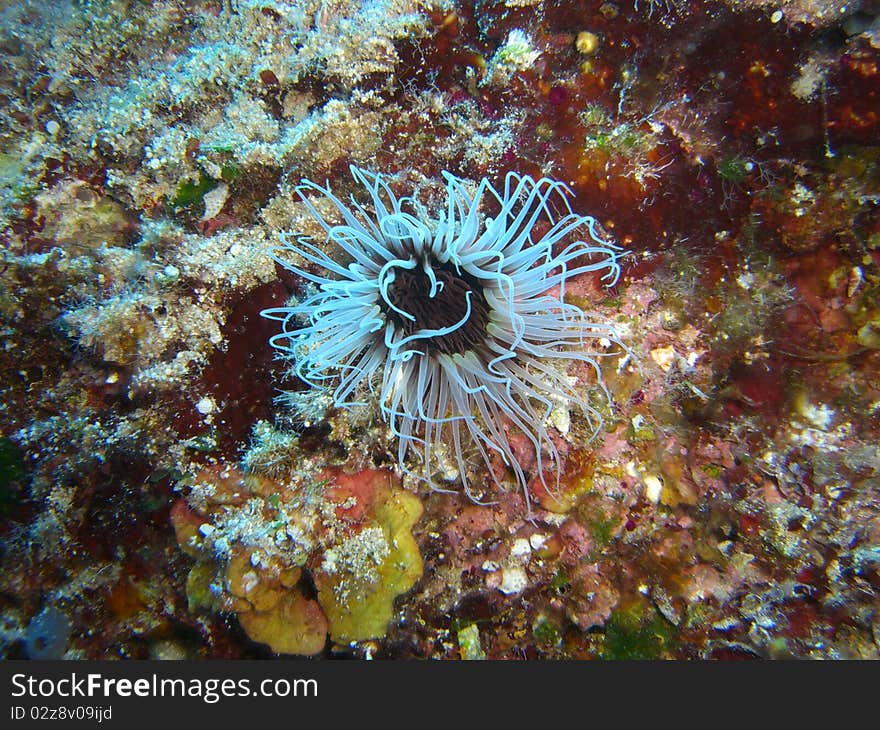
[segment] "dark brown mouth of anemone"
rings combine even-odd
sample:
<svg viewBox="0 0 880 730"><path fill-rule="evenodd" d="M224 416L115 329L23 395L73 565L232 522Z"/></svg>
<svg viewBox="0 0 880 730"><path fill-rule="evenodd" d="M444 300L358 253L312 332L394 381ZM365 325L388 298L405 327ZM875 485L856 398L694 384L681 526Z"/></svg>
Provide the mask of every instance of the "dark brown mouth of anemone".
<svg viewBox="0 0 880 730"><path fill-rule="evenodd" d="M420 266L412 270L402 269L395 270L395 278L388 289L388 298L395 307L414 316L414 320L405 317L390 307L385 306L385 315L403 336L407 337L420 330L436 330L455 327L446 334L427 337L413 342L412 347L426 352L451 355L461 354L481 348L486 339L486 329L489 318L489 307L483 294L483 287L477 279L449 264L436 263L431 266L436 279L441 285L431 298L431 281ZM470 313L468 313L468 298L470 302Z"/></svg>

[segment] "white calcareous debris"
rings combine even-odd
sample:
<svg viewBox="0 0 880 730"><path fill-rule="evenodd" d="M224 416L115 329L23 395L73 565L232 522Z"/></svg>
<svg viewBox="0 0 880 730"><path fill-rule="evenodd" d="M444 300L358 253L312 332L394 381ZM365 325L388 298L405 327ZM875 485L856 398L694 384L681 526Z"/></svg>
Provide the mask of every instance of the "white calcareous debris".
<svg viewBox="0 0 880 730"><path fill-rule="evenodd" d="M519 566L503 567L502 574L502 580L499 589L503 594L510 595L520 593L528 586L528 578L525 570Z"/></svg>
<svg viewBox="0 0 880 730"><path fill-rule="evenodd" d="M672 367L676 358L676 353L674 347L670 345L670 346L656 348L650 351L651 358L664 372L668 372Z"/></svg>
<svg viewBox="0 0 880 730"><path fill-rule="evenodd" d="M201 218L202 221L210 220L216 217L220 212L228 199L229 193L229 186L225 183L221 182L212 190L208 192L203 196L204 206L204 212Z"/></svg>
<svg viewBox="0 0 880 730"><path fill-rule="evenodd" d="M643 477L643 481L645 488L645 497L651 502L655 504L659 502L663 487L662 479L655 475L647 475Z"/></svg>

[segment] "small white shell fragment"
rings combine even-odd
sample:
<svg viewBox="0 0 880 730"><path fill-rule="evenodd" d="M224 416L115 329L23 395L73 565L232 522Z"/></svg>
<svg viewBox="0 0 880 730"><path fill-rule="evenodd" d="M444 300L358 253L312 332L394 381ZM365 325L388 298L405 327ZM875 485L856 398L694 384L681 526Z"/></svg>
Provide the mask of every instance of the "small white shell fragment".
<svg viewBox="0 0 880 730"><path fill-rule="evenodd" d="M546 542L549 536L540 533L536 533L530 536L529 541L531 548L536 551L542 548Z"/></svg>
<svg viewBox="0 0 880 730"><path fill-rule="evenodd" d="M200 414L205 415L212 413L216 410L216 403L212 397L206 396L201 399L196 405L196 409Z"/></svg>
<svg viewBox="0 0 880 730"><path fill-rule="evenodd" d="M249 593L258 585L259 581L257 574L253 571L249 571L242 576L242 586L245 593Z"/></svg>
<svg viewBox="0 0 880 730"><path fill-rule="evenodd" d="M558 404L554 406L548 419L548 423L558 431L563 436L567 435L570 431L571 423L570 410L562 404Z"/></svg>
<svg viewBox="0 0 880 730"><path fill-rule="evenodd" d="M522 567L516 566L511 567L507 567L502 570L502 581L498 589L503 593L509 595L519 593L527 587L528 583L528 579L525 571Z"/></svg>
<svg viewBox="0 0 880 730"><path fill-rule="evenodd" d="M648 500L654 504L658 503L662 492L663 485L661 479L655 475L648 475L643 478L643 482L645 486L645 495Z"/></svg>
<svg viewBox="0 0 880 730"><path fill-rule="evenodd" d="M229 189L226 183L221 182L212 190L206 193L203 198L205 209L201 221L207 221L212 219L218 215L223 207L229 195Z"/></svg>
<svg viewBox="0 0 880 730"><path fill-rule="evenodd" d="M520 557L528 555L531 553L531 546L528 540L524 538L519 538L513 542L511 549L511 555L515 557Z"/></svg>
<svg viewBox="0 0 880 730"><path fill-rule="evenodd" d="M675 351L673 346L668 346L666 347L662 347L651 350L650 355L652 359L664 372L668 372L671 368L675 359Z"/></svg>

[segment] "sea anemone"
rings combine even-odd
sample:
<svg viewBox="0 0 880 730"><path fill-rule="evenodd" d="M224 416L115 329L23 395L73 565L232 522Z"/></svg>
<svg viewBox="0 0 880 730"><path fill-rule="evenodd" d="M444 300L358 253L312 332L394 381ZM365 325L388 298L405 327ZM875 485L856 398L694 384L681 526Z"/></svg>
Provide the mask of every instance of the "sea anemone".
<svg viewBox="0 0 880 730"><path fill-rule="evenodd" d="M484 179L475 187L445 171L446 197L443 209L432 215L415 196L397 197L382 176L351 166L352 176L370 195L366 208L352 196L348 206L326 188L304 179L296 191L332 245L321 248L307 236L281 236L282 245L274 253L277 262L311 283L304 296L285 307L263 311L264 316L282 321L283 330L269 341L292 360L292 371L307 384L331 393L334 406L348 409L373 404L397 438L400 469L442 491L437 476L451 453L465 494L478 501L468 479L468 452L477 451L488 466L493 453L500 456L529 500L527 470L517 461L509 436L512 428L524 435L534 450L536 475L547 489L544 471L548 463L560 474L559 453L548 432L551 412L562 403L579 405L595 435L603 423L600 411L576 391L564 369L565 361L580 361L593 367L601 394L607 399L597 358L621 344L611 324L592 321L581 308L565 301L566 282L581 273L600 271L610 287L618 278L621 249L600 237L595 219L573 213L568 203L569 188L557 181L508 172L501 193ZM316 193L330 203L340 223L330 223L311 198ZM488 469L494 482L500 486L495 470ZM299 257L300 263L290 262L290 253Z"/></svg>

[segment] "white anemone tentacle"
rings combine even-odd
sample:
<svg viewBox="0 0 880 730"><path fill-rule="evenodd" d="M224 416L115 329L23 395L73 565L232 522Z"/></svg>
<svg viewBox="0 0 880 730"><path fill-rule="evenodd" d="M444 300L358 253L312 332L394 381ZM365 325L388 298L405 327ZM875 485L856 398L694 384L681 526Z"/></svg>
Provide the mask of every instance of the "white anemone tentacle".
<svg viewBox="0 0 880 730"><path fill-rule="evenodd" d="M369 194L365 205L352 197L346 205L325 186L304 179L296 189L305 206L343 258L337 261L309 237L282 235L274 259L312 285L312 293L287 306L263 311L263 316L281 321L282 331L270 338L270 344L293 362L292 371L310 386L330 389L335 407L363 407L370 392L378 401L378 412L398 439L399 468L441 491L451 491L438 483L441 456L450 448L464 492L476 502L467 454L472 448L488 466L496 453L529 500L529 480L536 477L547 489L545 466L555 467L558 487L561 461L549 431L551 412L560 400L580 407L595 435L602 427L602 414L573 384L559 364L576 360L591 366L603 397L610 399L598 361L608 353L590 345L603 338L626 350L611 323L595 320L579 306L565 301L566 284L581 274L599 271L608 287L618 281L622 249L602 238L594 218L573 213L569 203L572 191L561 182L508 172L500 192L484 179L475 187L445 171L446 204L432 217L414 197L398 197L381 175L351 166L352 177ZM519 464L508 436L510 430L521 433L535 454L535 475ZM329 223L312 201L316 195L329 203L340 223ZM492 481L499 482L494 469L488 468ZM304 263L291 263L291 253Z"/></svg>

